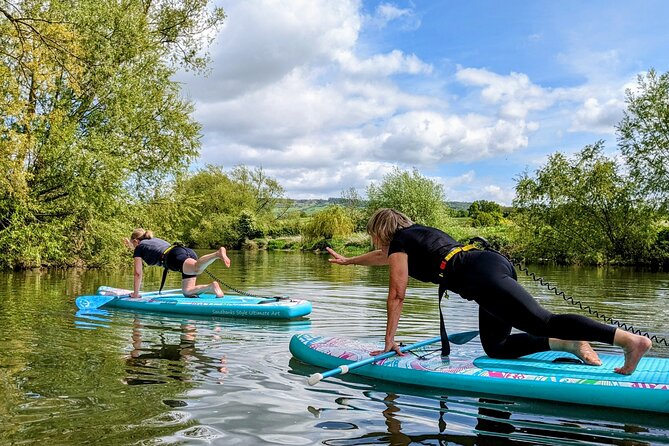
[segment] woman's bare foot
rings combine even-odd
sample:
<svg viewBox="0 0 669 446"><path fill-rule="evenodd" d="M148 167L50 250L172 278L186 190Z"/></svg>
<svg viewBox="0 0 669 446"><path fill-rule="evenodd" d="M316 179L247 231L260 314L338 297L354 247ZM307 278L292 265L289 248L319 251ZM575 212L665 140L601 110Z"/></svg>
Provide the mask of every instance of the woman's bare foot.
<svg viewBox="0 0 669 446"><path fill-rule="evenodd" d="M583 361L586 364L596 366L602 365L602 363L598 355L592 348L588 342L584 341L573 341L550 338L549 343L551 350L568 352L573 354Z"/></svg>
<svg viewBox="0 0 669 446"><path fill-rule="evenodd" d="M226 249L224 247L220 247L218 251L217 252L217 256L223 261L226 266L226 267L230 267L231 262L227 255Z"/></svg>
<svg viewBox="0 0 669 446"><path fill-rule="evenodd" d="M625 375L629 375L633 373L642 357L649 351L652 346L652 341L646 337L634 334L618 329L617 328L614 340L614 344L623 348L625 360L623 366L613 370L617 373Z"/></svg>
<svg viewBox="0 0 669 446"><path fill-rule="evenodd" d="M211 286L213 291L217 298L223 298L224 296L224 294L218 282L213 282Z"/></svg>

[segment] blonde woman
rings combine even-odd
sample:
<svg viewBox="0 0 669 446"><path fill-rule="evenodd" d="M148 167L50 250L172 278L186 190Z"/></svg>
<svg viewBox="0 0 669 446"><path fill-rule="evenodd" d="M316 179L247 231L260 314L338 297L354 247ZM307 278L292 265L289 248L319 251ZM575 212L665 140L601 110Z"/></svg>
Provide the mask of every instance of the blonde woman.
<svg viewBox="0 0 669 446"><path fill-rule="evenodd" d="M165 268L165 273L168 270L180 272L182 276L182 292L187 297L196 297L200 294L209 292L214 294L218 297L225 297L218 282L213 282L207 285L196 285L196 277L203 272L213 262L218 259L223 261L226 267L230 267L230 260L227 255L225 247L220 247L217 251L204 255L200 259L192 249L176 244L172 244L162 239L153 236L153 233L142 228L136 228L132 233L130 238L124 240L126 246L133 251L134 263L133 293L129 296L136 298L141 297L139 292L142 282L144 261L149 266L160 266Z"/></svg>
<svg viewBox="0 0 669 446"><path fill-rule="evenodd" d="M515 358L540 351L555 350L571 352L589 365L601 365L601 360L587 341L597 341L621 347L625 355L623 366L615 369L618 374L632 374L641 358L651 347L650 339L574 314L554 314L542 307L517 281L515 269L508 259L495 251L473 249L472 245L465 247L445 233L435 228L415 224L405 215L395 210L385 208L377 211L369 220L367 229L377 250L351 258L345 257L328 248L331 257L330 262L341 265L389 265L390 280L387 301L387 321L384 351L371 352L377 354L393 350L401 354L399 346L394 340L402 309L409 277L440 285L440 294L447 289L459 294L463 298L477 302L479 306L479 327L481 343L487 355L494 358ZM525 332L511 334L512 327Z"/></svg>

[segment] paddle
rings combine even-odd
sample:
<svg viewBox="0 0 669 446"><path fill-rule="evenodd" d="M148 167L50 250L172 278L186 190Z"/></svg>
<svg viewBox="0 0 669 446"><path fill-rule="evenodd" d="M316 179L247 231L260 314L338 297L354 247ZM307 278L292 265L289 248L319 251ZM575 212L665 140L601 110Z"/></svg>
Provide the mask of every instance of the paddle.
<svg viewBox="0 0 669 446"><path fill-rule="evenodd" d="M103 295L99 294L95 295L80 296L74 301L80 310L90 310L99 308L116 299L130 296L130 293L126 294L114 295ZM153 292L140 293L142 297L150 297L159 295L158 290ZM167 294L181 291L181 289L176 289L172 290L166 290L161 293Z"/></svg>
<svg viewBox="0 0 669 446"><path fill-rule="evenodd" d="M312 374L307 381L309 385L315 385L323 379L340 374L346 374L351 370L357 368L391 357L397 354L394 350L388 352L346 365L342 365L334 369L321 373ZM449 341L454 344L459 345L465 344L478 335L480 331L470 331L448 335ZM441 336L436 337L407 346L401 348L400 351L405 352L441 341Z"/></svg>
<svg viewBox="0 0 669 446"><path fill-rule="evenodd" d="M348 373L350 370L374 363L398 354L394 351L388 352L346 365L342 365L336 368L323 373L317 373L310 376L308 380L309 385L315 385L323 379L340 374ZM456 333L448 336L449 341L457 345L464 344L478 335L479 331L469 331L471 332ZM405 352L441 341L441 336L436 337L407 346L401 348L400 351Z"/></svg>

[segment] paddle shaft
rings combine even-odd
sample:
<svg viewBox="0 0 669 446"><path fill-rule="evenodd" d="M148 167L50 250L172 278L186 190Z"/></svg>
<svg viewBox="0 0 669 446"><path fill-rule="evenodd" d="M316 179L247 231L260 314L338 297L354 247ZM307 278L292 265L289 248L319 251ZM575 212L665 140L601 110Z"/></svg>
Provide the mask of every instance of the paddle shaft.
<svg viewBox="0 0 669 446"><path fill-rule="evenodd" d="M388 352L346 365L342 365L334 369L321 373L312 374L308 380L309 385L314 385L323 379L340 374L348 373L351 370L389 358L397 354L396 350ZM457 345L464 344L478 335L479 331L472 331L468 332L458 333L448 336L449 341ZM433 338L400 348L401 353L439 342L442 338L438 336Z"/></svg>

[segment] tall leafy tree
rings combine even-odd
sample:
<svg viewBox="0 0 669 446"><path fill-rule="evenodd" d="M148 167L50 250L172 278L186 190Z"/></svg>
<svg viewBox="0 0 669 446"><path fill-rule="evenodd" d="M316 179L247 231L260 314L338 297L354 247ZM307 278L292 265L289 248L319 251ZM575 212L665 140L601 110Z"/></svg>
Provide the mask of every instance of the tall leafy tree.
<svg viewBox="0 0 669 446"><path fill-rule="evenodd" d="M222 9L209 9L207 0L110 1L106 0L17 0L0 2L0 170L0 253L0 266L31 266L72 263L72 259L103 263L118 251L118 235L126 231L128 187L138 192L185 168L199 151L199 125L191 119L192 104L181 97L178 85L170 78L178 67L202 71L207 60L202 51L212 34L205 31L215 28L225 18Z"/></svg>
<svg viewBox="0 0 669 446"><path fill-rule="evenodd" d="M373 212L379 208L393 208L405 214L417 223L428 225L436 225L440 217L445 211L443 186L421 175L418 170L414 169L410 172L396 168L385 176L379 185L372 184L367 188L368 202L368 212Z"/></svg>
<svg viewBox="0 0 669 446"><path fill-rule="evenodd" d="M652 68L647 74L638 76L637 89L628 89L626 93L627 108L624 117L617 127L618 133L618 143L627 162L631 169L631 174L643 188L645 193L665 209L669 208L669 72L659 75Z"/></svg>
<svg viewBox="0 0 669 446"><path fill-rule="evenodd" d="M500 205L492 201L482 200L476 200L468 207L468 214L472 221L472 225L476 227L499 225L503 218L502 210Z"/></svg>
<svg viewBox="0 0 669 446"><path fill-rule="evenodd" d="M653 226L654 212L640 196L635 181L623 175L617 163L603 155L603 141L595 144L587 146L571 159L558 152L550 156L546 165L537 170L534 176L525 174L518 179L514 204L520 212L515 217L521 228L521 244L525 245L523 250L531 257L565 261L606 262L616 261L633 262L642 258L656 236Z"/></svg>
<svg viewBox="0 0 669 446"><path fill-rule="evenodd" d="M262 168L250 169L245 166L237 166L228 173L220 166L209 165L197 172L181 175L175 183L171 204L160 204L165 207L173 206L180 209L179 217L174 220L179 222L178 228L174 227L178 239L198 247L216 247L222 245L236 247L246 238L256 237L262 234L261 226L266 225L275 218L272 211L277 202L281 200L283 189L276 180L266 175ZM164 223L156 222L159 227L164 227Z"/></svg>

